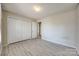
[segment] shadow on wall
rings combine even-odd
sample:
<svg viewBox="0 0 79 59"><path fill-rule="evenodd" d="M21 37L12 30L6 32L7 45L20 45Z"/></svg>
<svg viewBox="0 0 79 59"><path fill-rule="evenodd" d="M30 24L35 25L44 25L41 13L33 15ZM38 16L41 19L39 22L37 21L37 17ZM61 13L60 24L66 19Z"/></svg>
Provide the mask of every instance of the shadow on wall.
<svg viewBox="0 0 79 59"><path fill-rule="evenodd" d="M0 45L1 43L1 3L0 5Z"/></svg>

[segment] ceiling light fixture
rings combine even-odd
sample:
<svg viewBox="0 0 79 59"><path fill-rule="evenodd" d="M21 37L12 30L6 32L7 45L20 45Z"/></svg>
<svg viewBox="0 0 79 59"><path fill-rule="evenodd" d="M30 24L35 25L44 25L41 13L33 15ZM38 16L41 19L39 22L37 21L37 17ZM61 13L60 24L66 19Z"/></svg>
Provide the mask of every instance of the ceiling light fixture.
<svg viewBox="0 0 79 59"><path fill-rule="evenodd" d="M41 7L39 6L35 6L33 7L36 12L37 12L41 11Z"/></svg>

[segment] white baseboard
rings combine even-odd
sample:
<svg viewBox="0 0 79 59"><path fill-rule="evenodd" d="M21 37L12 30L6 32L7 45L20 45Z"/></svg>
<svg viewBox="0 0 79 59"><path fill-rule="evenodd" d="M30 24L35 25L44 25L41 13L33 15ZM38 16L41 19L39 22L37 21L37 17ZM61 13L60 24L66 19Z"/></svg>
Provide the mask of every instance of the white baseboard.
<svg viewBox="0 0 79 59"><path fill-rule="evenodd" d="M61 45L72 48L76 48L77 47L67 45L65 44L61 44L57 42L53 42L48 40L45 41L49 41L49 42ZM43 40L45 40L44 38Z"/></svg>

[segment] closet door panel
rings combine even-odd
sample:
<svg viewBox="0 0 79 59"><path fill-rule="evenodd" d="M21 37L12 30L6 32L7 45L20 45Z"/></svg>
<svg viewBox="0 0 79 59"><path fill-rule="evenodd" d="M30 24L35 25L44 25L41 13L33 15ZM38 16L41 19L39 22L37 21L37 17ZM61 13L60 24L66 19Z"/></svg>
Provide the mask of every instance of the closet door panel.
<svg viewBox="0 0 79 59"><path fill-rule="evenodd" d="M7 24L8 24L7 29L8 33L7 31L8 36L7 34L8 42L9 43L11 43L20 41L28 39L31 39L31 22L30 21L26 21L21 19L9 18L8 17Z"/></svg>

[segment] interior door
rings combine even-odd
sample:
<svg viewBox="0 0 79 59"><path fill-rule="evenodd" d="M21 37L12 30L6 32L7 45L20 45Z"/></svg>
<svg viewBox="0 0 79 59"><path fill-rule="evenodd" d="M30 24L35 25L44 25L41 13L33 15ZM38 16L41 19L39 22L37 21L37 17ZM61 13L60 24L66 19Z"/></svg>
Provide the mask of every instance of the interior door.
<svg viewBox="0 0 79 59"><path fill-rule="evenodd" d="M32 22L32 38L37 38L37 33L38 35L37 31L38 32L37 26L38 26L37 22Z"/></svg>

